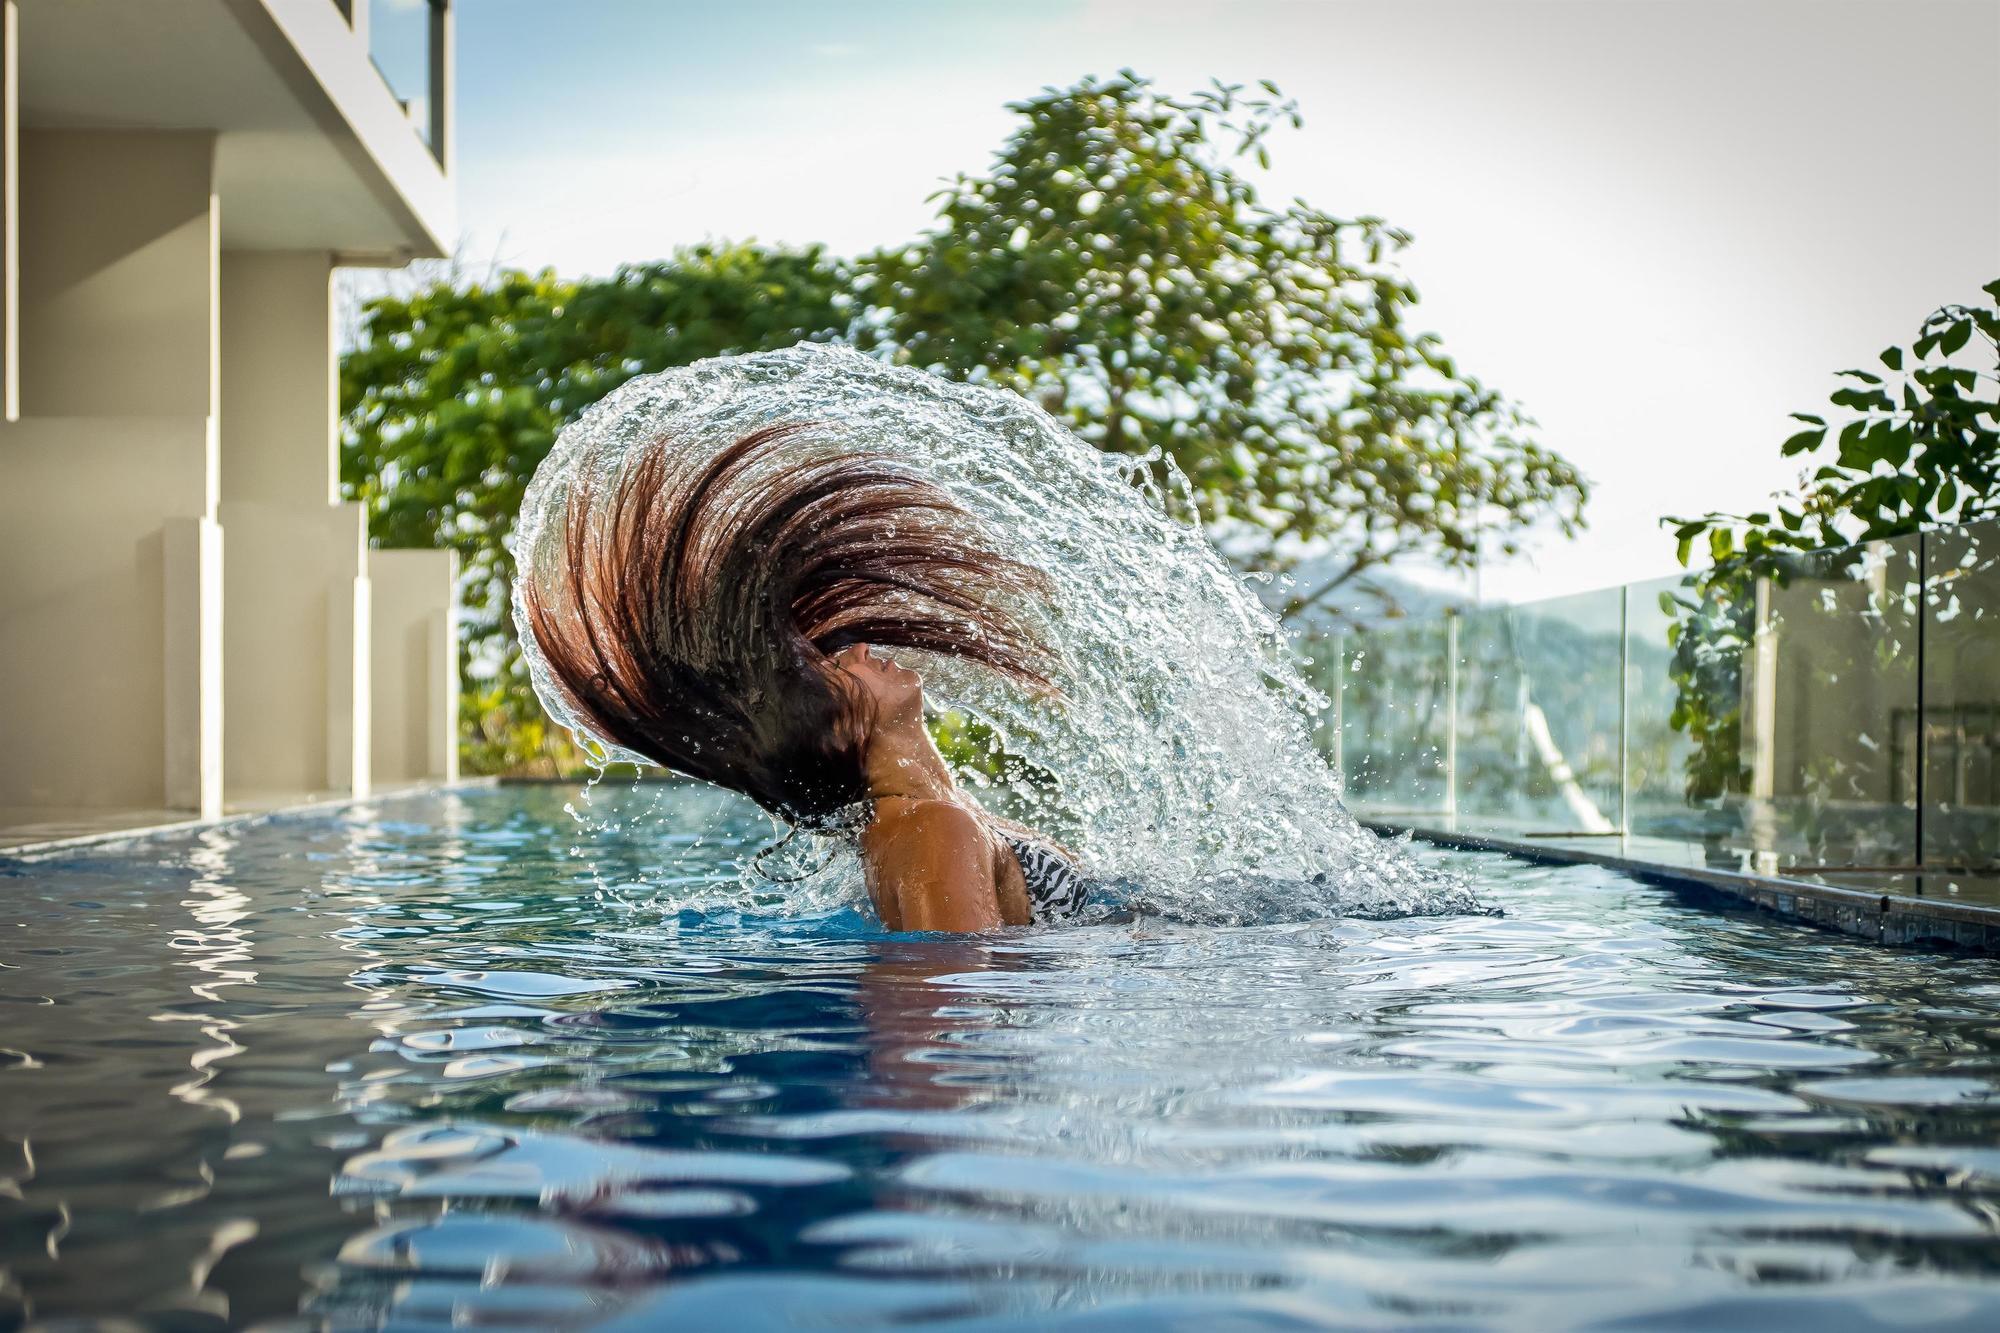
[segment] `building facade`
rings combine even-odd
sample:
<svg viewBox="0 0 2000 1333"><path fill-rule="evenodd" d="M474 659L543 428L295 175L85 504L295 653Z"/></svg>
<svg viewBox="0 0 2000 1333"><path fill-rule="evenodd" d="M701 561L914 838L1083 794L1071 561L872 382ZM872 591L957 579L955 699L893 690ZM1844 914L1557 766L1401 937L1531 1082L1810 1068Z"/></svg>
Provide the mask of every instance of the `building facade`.
<svg viewBox="0 0 2000 1333"><path fill-rule="evenodd" d="M448 0L0 0L4 285L0 292L0 381L0 846L456 777L455 569L449 552L368 550L362 510L338 498L334 271L340 265L393 266L445 253L455 230L450 119L451 29Z"/></svg>

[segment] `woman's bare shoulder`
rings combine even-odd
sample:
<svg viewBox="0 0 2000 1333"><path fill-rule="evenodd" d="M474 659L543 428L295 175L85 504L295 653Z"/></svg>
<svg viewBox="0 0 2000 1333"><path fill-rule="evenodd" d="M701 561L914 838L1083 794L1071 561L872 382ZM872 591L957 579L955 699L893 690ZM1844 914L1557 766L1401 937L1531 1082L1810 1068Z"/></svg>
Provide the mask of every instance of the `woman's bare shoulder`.
<svg viewBox="0 0 2000 1333"><path fill-rule="evenodd" d="M937 930L983 930L1007 923L998 899L991 836L977 812L951 800L897 800L879 803L874 821L862 836L862 851L870 889L886 922L896 929Z"/></svg>
<svg viewBox="0 0 2000 1333"><path fill-rule="evenodd" d="M863 842L888 843L914 836L959 841L975 836L984 841L987 825L980 815L960 802L944 799L924 799L893 797L877 800L873 819L863 834Z"/></svg>

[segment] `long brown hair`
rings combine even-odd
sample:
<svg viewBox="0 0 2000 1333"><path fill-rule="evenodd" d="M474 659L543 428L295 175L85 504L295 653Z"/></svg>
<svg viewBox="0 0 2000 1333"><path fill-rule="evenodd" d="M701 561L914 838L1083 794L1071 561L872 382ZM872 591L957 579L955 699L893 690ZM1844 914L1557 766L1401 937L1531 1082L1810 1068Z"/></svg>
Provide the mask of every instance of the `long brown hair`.
<svg viewBox="0 0 2000 1333"><path fill-rule="evenodd" d="M678 468L664 439L625 459L611 486L585 458L547 540L523 555L521 598L536 645L578 716L598 737L669 768L737 790L789 821L811 824L864 797L865 699L829 658L854 644L921 650L975 662L1031 687L1049 689L1050 654L1023 614L1048 583L1040 570L997 553L984 526L940 487L879 454L842 448L812 425L773 425L751 432L697 467Z"/></svg>

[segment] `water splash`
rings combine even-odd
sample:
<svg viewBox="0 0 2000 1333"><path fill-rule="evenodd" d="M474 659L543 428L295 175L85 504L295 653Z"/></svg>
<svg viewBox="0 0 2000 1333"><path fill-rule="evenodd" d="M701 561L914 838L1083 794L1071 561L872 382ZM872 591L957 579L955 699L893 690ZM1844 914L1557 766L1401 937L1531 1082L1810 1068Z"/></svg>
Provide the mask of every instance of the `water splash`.
<svg viewBox="0 0 2000 1333"><path fill-rule="evenodd" d="M803 344L780 352L713 359L628 382L566 428L526 490L515 545L524 573L551 557L551 541L580 465L617 469L636 451L670 446L693 466L755 428L780 423L822 423L821 436L893 456L945 488L993 529L1002 552L1045 570L1054 589L1039 626L1059 656L1060 704L1029 699L975 668L951 661L922 660L928 699L981 720L1035 778L980 797L1066 840L1096 874L1132 886L1137 906L1182 920L1271 921L1342 914L1378 916L1477 910L1463 883L1438 877L1358 825L1340 804L1338 778L1311 740L1311 717L1325 702L1298 672L1285 630L1217 554L1195 524L1185 480L1168 464L1166 490L1154 481L1157 460L1112 457L1085 444L1047 413L1015 394L883 364L846 349ZM546 663L524 628L523 647L536 690L551 713L602 759L637 758L600 744L552 686ZM851 861L786 887L801 905L819 909L855 888Z"/></svg>

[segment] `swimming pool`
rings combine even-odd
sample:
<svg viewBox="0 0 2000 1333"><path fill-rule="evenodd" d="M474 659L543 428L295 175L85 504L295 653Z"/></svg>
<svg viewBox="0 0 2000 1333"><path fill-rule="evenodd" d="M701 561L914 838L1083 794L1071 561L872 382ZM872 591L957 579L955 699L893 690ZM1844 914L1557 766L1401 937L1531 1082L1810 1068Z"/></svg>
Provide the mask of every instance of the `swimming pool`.
<svg viewBox="0 0 2000 1333"><path fill-rule="evenodd" d="M570 788L474 789L209 829L0 869L0 1328L59 1316L130 1315L139 1327L854 1327L1226 1327L1991 1328L2000 1322L2000 962L1867 947L1769 918L1718 916L1600 868L1535 866L1488 854L1419 853L1469 873L1505 915L1216 928L1142 921L974 940L885 936L852 911L807 919L685 913L630 902L727 878L768 826L716 795L658 787L595 793L622 828L598 842L563 814Z"/></svg>

